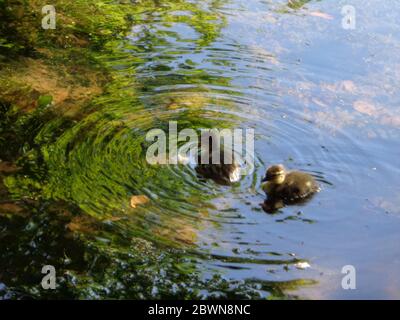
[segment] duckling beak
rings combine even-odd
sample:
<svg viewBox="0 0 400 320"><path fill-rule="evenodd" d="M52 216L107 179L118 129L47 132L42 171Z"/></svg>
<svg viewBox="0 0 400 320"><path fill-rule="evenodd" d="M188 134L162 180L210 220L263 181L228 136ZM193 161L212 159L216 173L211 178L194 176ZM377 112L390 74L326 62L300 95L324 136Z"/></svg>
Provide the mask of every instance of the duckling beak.
<svg viewBox="0 0 400 320"><path fill-rule="evenodd" d="M266 176L261 180L262 184L263 182L267 182L269 180L267 176Z"/></svg>

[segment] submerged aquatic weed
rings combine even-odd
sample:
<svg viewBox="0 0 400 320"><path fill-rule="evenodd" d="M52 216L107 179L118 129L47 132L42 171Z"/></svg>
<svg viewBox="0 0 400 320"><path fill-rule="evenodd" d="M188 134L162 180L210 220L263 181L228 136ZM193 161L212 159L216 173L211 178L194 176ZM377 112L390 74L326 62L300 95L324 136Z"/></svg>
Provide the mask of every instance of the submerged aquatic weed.
<svg viewBox="0 0 400 320"><path fill-rule="evenodd" d="M63 109L72 96L62 100L54 92L42 92L43 88L23 88L23 92L32 93L33 108L26 113L19 101L2 95L1 140L1 158L17 163L20 170L1 178L5 183L7 200L17 204L21 210L16 215L8 211L0 215L0 268L2 272L0 297L70 298L260 298L264 289L282 296L282 287L294 288L296 283L266 283L262 288L251 282L234 281L217 274L205 279L198 267L199 256L195 249L197 231L211 223L202 212L220 190L199 181L189 167L150 166L145 160L145 133L152 128L166 128L169 121L178 121L182 128L231 127L235 122L234 104L223 95L241 95L233 88L229 90L232 77L213 74L197 65L192 55L201 54L218 36L226 22L216 9L223 4L216 0L206 4L184 0L158 1L148 0L123 4L116 1L55 1L59 19L56 31L45 31L35 27L40 18L38 9L42 1L24 1L12 4L22 7L21 21L14 26L16 32L5 40L17 44L0 52L5 56L28 57L29 67L34 60L49 69L43 74L72 82L72 90L93 82L84 71L89 70L92 78L105 72L108 83L88 99L73 100L77 110L72 116ZM39 271L45 263L56 266L58 287L57 291L43 291L37 288L42 276ZM196 34L189 40L172 29L176 23L189 28ZM134 194L150 200L147 205L130 208L129 201ZM125 34L133 25L135 29L134 39L124 39ZM21 83L16 81L9 92L20 92ZM218 109L223 107L232 112L221 115ZM61 70L50 72L50 64L54 64ZM0 81L7 77L7 73L0 73ZM173 85L180 90L171 91Z"/></svg>
<svg viewBox="0 0 400 320"><path fill-rule="evenodd" d="M77 120L64 114L49 92L35 92L35 108L29 114L22 111L17 100L1 98L6 103L2 107L1 128L2 158L17 162L20 170L3 178L10 200L19 204L21 211L19 215L7 213L0 216L3 231L0 236L2 280L1 296L11 298L31 297L38 298L200 298L202 292L225 292L226 297L235 296L239 290L225 282L211 286L201 278L192 254L185 253L184 247L194 245L176 233L194 229L199 220L195 205L183 202L189 198L196 204L206 200L208 196L200 196L194 187L188 188L169 168L149 167L144 158L144 134L149 128L166 123L167 118L160 112L152 123L145 107L138 99L138 92L132 91L134 80L123 71L114 70L113 60L116 56L120 64L126 57L129 63L142 63L124 50L122 38L130 23L140 23L141 11L158 10L157 0L123 5L110 1L55 1L58 16L57 31L44 31L34 25L40 20L39 12L40 0L16 4L7 2L11 9L20 8L20 22L14 26L16 33L2 42L3 53L25 55L29 52L59 65L71 65L70 59L100 64L113 80L108 86L105 93L81 111ZM198 47L206 45L216 37L221 27L220 16L204 11L196 4L186 1L166 1L162 9L166 13L170 11L190 12L189 16L163 14L165 23L186 23L199 33ZM199 113L206 100L175 101L192 109L178 116L189 126L211 125L212 121L199 119ZM39 271L44 263L56 266L58 288L55 292L37 289L42 276ZM128 205L131 194L139 194L158 201L158 205L132 212ZM207 73L198 74L194 77L188 75L185 80L195 84L208 81ZM171 219L178 204L183 212ZM153 42L163 41L160 32ZM15 92L20 85L17 81L11 91ZM6 40L17 44L8 48ZM10 16L10 23L17 20L17 16ZM1 14L10 9L1 6ZM150 83L143 82L143 88L150 87ZM26 15L27 9L33 13Z"/></svg>

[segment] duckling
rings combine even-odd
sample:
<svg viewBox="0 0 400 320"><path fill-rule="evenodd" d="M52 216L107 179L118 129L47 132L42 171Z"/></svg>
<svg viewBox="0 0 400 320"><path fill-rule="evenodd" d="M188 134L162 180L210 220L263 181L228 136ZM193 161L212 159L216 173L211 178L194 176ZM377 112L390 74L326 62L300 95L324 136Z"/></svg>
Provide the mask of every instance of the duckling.
<svg viewBox="0 0 400 320"><path fill-rule="evenodd" d="M231 149L225 150L224 146L219 144L219 138L218 140L214 134L209 137L209 147L208 154L205 154L206 159L208 156L208 163L203 163L202 158L206 150L202 150L198 157L196 172L203 177L211 179L220 184L227 185L236 182L240 180L240 166L236 160L234 154ZM219 164L213 164L213 159L220 159ZM212 139L214 140L214 143L211 143Z"/></svg>
<svg viewBox="0 0 400 320"><path fill-rule="evenodd" d="M318 184L312 176L306 173L297 171L286 172L284 165L274 165L268 168L265 177L262 182L266 182L261 186L267 195L269 200L273 200L281 205L284 204L289 204L299 202L308 198L315 193L320 191L320 188Z"/></svg>

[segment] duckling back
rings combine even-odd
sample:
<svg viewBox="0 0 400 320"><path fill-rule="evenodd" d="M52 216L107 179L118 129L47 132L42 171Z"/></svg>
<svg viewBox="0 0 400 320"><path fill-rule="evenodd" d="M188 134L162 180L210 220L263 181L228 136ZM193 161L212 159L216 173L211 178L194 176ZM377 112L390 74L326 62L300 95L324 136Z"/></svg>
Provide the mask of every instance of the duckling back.
<svg viewBox="0 0 400 320"><path fill-rule="evenodd" d="M228 184L236 182L240 179L240 167L236 161L233 154L232 155L228 155L227 159L231 159L229 161L225 161L225 153L221 151L220 156L220 164L212 164L212 155L210 155L209 162L208 164L202 164L200 155L198 164L196 168L196 172L205 178L209 178L221 184Z"/></svg>
<svg viewBox="0 0 400 320"><path fill-rule="evenodd" d="M283 200L288 203L300 201L305 199L311 196L315 193L320 191L319 185L312 176L306 173L296 171L288 172L283 183L271 189L268 195L270 197Z"/></svg>

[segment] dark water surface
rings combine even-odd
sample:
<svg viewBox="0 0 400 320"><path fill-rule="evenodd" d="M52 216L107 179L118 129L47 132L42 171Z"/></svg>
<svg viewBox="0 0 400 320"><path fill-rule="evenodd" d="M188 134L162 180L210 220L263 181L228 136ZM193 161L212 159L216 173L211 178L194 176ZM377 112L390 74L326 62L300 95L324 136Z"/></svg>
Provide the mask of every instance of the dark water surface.
<svg viewBox="0 0 400 320"><path fill-rule="evenodd" d="M153 267L153 260L130 263L129 246L139 247L137 242L143 239L173 256L184 250L187 261L178 262L184 266L190 261L202 280L219 274L239 288L245 283L256 284L253 288L261 297L293 295L302 298L400 298L400 168L400 121L398 84L400 79L400 3L392 1L293 1L291 6L286 1L229 0L223 1L179 1L139 12L127 41L108 44L114 55L104 54L100 60L115 70L115 77L104 95L98 98L74 120L59 117L46 120L34 140L35 145L18 163L24 170L6 177L4 183L13 201L29 200L39 218L11 218L0 227L3 243L0 247L5 275L0 276L0 292L8 286L19 293L30 283L29 276L23 276L26 264L36 267L50 259L73 278L91 284L104 267L100 257L118 255L120 270L96 281L115 293L99 292L95 284L77 290L76 297L129 296L124 277L137 267L153 269L161 279L145 297L168 297L176 288L166 281L176 282L194 270L183 267L171 275ZM254 128L256 137L253 173L230 187L199 180L191 166L151 166L146 161L146 132L155 128L168 129L168 121L178 121L178 128ZM275 215L264 214L259 205L265 198L259 184L267 166L273 163L284 163L288 168L305 170L315 175L322 184L322 192L305 205L286 207ZM75 211L72 230L81 235L74 237L60 235L64 227L52 226L51 212ZM357 270L357 290L343 290L341 268L352 264ZM343 29L341 10L345 4L356 7L356 30ZM131 195L146 195L151 202L134 209L128 207ZM201 288L205 296L218 296L218 289ZM10 260L18 266L13 276ZM50 201L57 201L56 210L51 206ZM3 244L6 239L14 244Z"/></svg>

